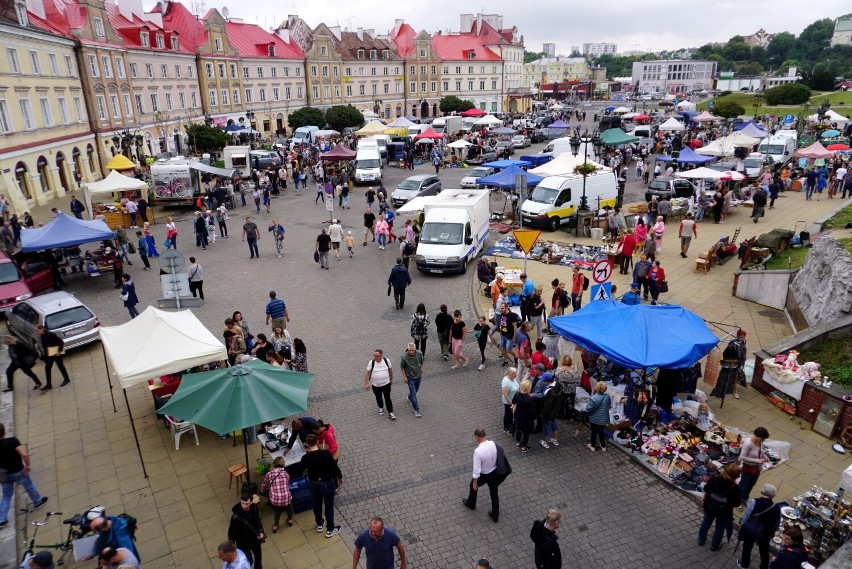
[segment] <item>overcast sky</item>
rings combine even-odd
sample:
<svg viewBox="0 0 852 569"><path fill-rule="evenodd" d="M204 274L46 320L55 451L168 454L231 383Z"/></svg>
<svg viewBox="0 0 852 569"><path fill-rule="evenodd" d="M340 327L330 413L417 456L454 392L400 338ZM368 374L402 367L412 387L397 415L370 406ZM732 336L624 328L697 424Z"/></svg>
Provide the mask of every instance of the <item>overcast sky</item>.
<svg viewBox="0 0 852 569"><path fill-rule="evenodd" d="M206 2L206 9L227 7L231 16L267 27L279 23L289 14L298 14L313 27L322 22L347 28L373 28L378 33L386 33L393 26L395 17L403 19L419 31L459 31L459 11L503 14L505 27L517 26L528 50L540 51L543 42L555 42L559 54L568 55L572 46L590 42L617 43L619 52L632 50L653 51L699 46L712 41L725 41L735 34L746 35L763 28L771 33L785 31L797 34L808 24L825 17L833 19L850 11L850 0L822 0L807 2L799 0L752 0L701 2L662 0L596 0L592 2L560 2L556 0L492 0L480 3L451 0L433 0L402 2L386 0L350 0L344 1L314 0L307 2L256 0L194 0ZM146 9L154 3L145 0ZM188 7L192 5L190 0L183 0Z"/></svg>

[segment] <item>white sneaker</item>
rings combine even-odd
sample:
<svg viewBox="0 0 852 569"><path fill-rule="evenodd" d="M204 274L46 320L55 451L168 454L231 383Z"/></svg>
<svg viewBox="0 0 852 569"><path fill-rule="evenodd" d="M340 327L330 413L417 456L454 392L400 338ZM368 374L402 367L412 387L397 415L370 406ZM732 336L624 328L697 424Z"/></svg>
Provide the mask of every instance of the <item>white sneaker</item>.
<svg viewBox="0 0 852 569"><path fill-rule="evenodd" d="M378 413L381 417L384 413L384 409L383 408L379 408L378 411Z"/></svg>
<svg viewBox="0 0 852 569"><path fill-rule="evenodd" d="M480 364L477 369L480 371L483 371L485 368L485 364Z"/></svg>
<svg viewBox="0 0 852 569"><path fill-rule="evenodd" d="M417 418L421 418L422 416L420 412L415 410L414 415Z"/></svg>
<svg viewBox="0 0 852 569"><path fill-rule="evenodd" d="M450 368L454 370L459 368L459 366L457 363Z"/></svg>
<svg viewBox="0 0 852 569"><path fill-rule="evenodd" d="M396 417L394 413L389 413L389 418L392 420L396 420Z"/></svg>

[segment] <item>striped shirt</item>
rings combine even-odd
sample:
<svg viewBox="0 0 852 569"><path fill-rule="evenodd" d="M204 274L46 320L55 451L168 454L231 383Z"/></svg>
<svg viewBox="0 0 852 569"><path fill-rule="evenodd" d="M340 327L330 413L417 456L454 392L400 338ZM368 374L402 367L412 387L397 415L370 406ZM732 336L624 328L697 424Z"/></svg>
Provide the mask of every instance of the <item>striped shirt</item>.
<svg viewBox="0 0 852 569"><path fill-rule="evenodd" d="M266 306L266 314L273 318L280 318L284 316L286 307L284 301L278 298L274 298L270 300Z"/></svg>

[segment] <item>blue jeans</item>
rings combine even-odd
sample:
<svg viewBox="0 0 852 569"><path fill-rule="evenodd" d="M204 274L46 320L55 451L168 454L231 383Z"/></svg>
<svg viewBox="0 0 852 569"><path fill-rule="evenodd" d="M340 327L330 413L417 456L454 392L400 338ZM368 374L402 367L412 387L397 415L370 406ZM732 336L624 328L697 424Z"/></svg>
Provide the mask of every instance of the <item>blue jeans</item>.
<svg viewBox="0 0 852 569"><path fill-rule="evenodd" d="M701 544L706 541L710 526L715 521L715 526L713 536L711 540L711 548L716 548L720 547L725 530L727 526L727 522L716 515L704 509L704 516L699 529L698 540Z"/></svg>
<svg viewBox="0 0 852 569"><path fill-rule="evenodd" d="M313 501L313 512L315 517L316 525L319 526L323 524L323 512L325 515L325 521L329 529L334 527L334 500L336 487L336 483L334 479L324 482L318 482L310 481L309 486Z"/></svg>
<svg viewBox="0 0 852 569"><path fill-rule="evenodd" d="M419 404L417 398L417 393L419 389L422 378L419 377L415 378L409 377L407 383L409 391L408 399L416 412L419 412Z"/></svg>
<svg viewBox="0 0 852 569"><path fill-rule="evenodd" d="M36 504L42 500L42 497L28 474L22 470L15 473L8 473L6 481L2 483L2 502L0 502L0 522L4 522L8 521L8 513L11 501L14 491L14 485L16 482L22 484L29 496L31 501Z"/></svg>
<svg viewBox="0 0 852 569"><path fill-rule="evenodd" d="M543 431L544 437L552 438L555 433L558 432L558 422L554 419L543 419Z"/></svg>
<svg viewBox="0 0 852 569"><path fill-rule="evenodd" d="M380 247L384 247L387 245L387 241L388 235L385 233L379 233L377 236L379 245Z"/></svg>

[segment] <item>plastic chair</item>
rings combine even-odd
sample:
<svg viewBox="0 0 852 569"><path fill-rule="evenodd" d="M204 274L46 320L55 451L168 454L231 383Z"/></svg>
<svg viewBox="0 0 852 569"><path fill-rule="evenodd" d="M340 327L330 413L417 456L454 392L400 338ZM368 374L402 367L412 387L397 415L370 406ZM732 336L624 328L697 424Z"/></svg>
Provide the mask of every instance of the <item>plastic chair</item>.
<svg viewBox="0 0 852 569"><path fill-rule="evenodd" d="M179 443L181 435L191 430L195 438L196 445L199 445L199 441L195 424L185 421L181 421L167 415L166 419L172 432L175 443L176 450L179 450Z"/></svg>

